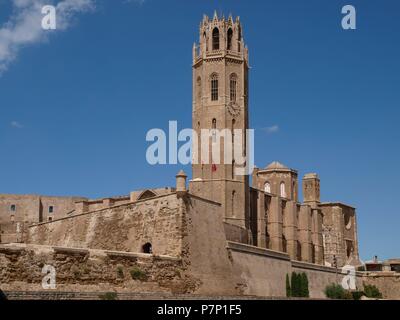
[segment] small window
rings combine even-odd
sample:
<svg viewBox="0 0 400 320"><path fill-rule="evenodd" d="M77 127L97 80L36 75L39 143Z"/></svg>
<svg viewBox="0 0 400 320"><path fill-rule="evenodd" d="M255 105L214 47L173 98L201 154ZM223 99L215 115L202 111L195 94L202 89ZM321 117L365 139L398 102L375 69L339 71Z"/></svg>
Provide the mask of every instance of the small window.
<svg viewBox="0 0 400 320"><path fill-rule="evenodd" d="M213 32L212 33L213 44L212 49L215 50L219 50L219 30L218 28L214 28Z"/></svg>
<svg viewBox="0 0 400 320"><path fill-rule="evenodd" d="M197 102L200 103L201 101L202 94L202 90L201 77L198 77L197 80Z"/></svg>
<svg viewBox="0 0 400 320"><path fill-rule="evenodd" d="M52 217L48 217L48 221L50 222L54 219Z"/></svg>
<svg viewBox="0 0 400 320"><path fill-rule="evenodd" d="M266 182L264 186L264 191L267 193L271 193L271 186L269 182Z"/></svg>
<svg viewBox="0 0 400 320"><path fill-rule="evenodd" d="M285 198L287 197L286 192L285 183L283 182L281 182L280 187L280 193L281 197Z"/></svg>
<svg viewBox="0 0 400 320"><path fill-rule="evenodd" d="M217 74L213 74L211 77L211 100L214 101L218 101L218 94L219 96L218 88L218 76Z"/></svg>
<svg viewBox="0 0 400 320"><path fill-rule="evenodd" d="M10 206L10 210L11 212L15 212L16 210L16 206L17 205L13 204Z"/></svg>
<svg viewBox="0 0 400 320"><path fill-rule="evenodd" d="M232 102L236 102L237 90L237 78L236 74L232 74L230 78L230 101Z"/></svg>
<svg viewBox="0 0 400 320"><path fill-rule="evenodd" d="M215 143L217 142L216 131L217 126L217 122L215 118L212 121L212 142Z"/></svg>
<svg viewBox="0 0 400 320"><path fill-rule="evenodd" d="M282 237L282 251L286 253L287 253L287 241L285 236L283 234Z"/></svg>
<svg viewBox="0 0 400 320"><path fill-rule="evenodd" d="M227 50L232 50L232 44L233 32L231 28L230 27L227 33Z"/></svg>
<svg viewBox="0 0 400 320"><path fill-rule="evenodd" d="M49 206L49 213L53 213L54 211L54 206Z"/></svg>

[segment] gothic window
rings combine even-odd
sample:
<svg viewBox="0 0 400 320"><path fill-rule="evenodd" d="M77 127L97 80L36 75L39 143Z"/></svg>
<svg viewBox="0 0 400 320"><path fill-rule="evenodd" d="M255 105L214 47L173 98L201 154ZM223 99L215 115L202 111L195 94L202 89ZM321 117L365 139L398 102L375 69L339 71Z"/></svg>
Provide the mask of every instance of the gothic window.
<svg viewBox="0 0 400 320"><path fill-rule="evenodd" d="M311 259L312 263L316 263L316 252L315 247L313 244L312 246Z"/></svg>
<svg viewBox="0 0 400 320"><path fill-rule="evenodd" d="M297 241L297 259L298 261L302 261L302 254L301 245L300 241Z"/></svg>
<svg viewBox="0 0 400 320"><path fill-rule="evenodd" d="M287 241L285 236L283 234L282 237L282 251L286 253L287 251Z"/></svg>
<svg viewBox="0 0 400 320"><path fill-rule="evenodd" d="M198 77L197 80L197 98L199 104L201 102L202 92L202 88L201 77Z"/></svg>
<svg viewBox="0 0 400 320"><path fill-rule="evenodd" d="M212 142L215 143L216 143L216 130L217 122L215 118L212 121Z"/></svg>
<svg viewBox="0 0 400 320"><path fill-rule="evenodd" d="M234 212L235 204L235 198L236 192L234 189L232 192L232 214L233 218L235 216Z"/></svg>
<svg viewBox="0 0 400 320"><path fill-rule="evenodd" d="M283 182L281 182L280 187L280 195L281 197L286 198L286 192L285 183Z"/></svg>
<svg viewBox="0 0 400 320"><path fill-rule="evenodd" d="M49 206L49 213L53 213L54 211L54 206Z"/></svg>
<svg viewBox="0 0 400 320"><path fill-rule="evenodd" d="M268 227L266 225L265 230L265 234L266 244L266 248L269 249L270 247L270 236L268 231Z"/></svg>
<svg viewBox="0 0 400 320"><path fill-rule="evenodd" d="M232 50L232 44L233 32L231 28L230 27L227 33L227 50Z"/></svg>
<svg viewBox="0 0 400 320"><path fill-rule="evenodd" d="M10 206L10 210L11 212L15 212L16 210L16 206L17 205L13 204Z"/></svg>
<svg viewBox="0 0 400 320"><path fill-rule="evenodd" d="M264 191L268 193L271 193L271 186L269 182L266 182L264 185Z"/></svg>
<svg viewBox="0 0 400 320"><path fill-rule="evenodd" d="M236 101L237 91L237 78L236 74L232 74L230 78L230 101L234 102Z"/></svg>
<svg viewBox="0 0 400 320"><path fill-rule="evenodd" d="M219 50L219 41L220 43L219 36L220 38L219 34L219 30L218 28L214 28L213 32L212 33L213 44L212 49L215 50Z"/></svg>
<svg viewBox="0 0 400 320"><path fill-rule="evenodd" d="M214 101L218 101L218 94L219 96L218 89L218 75L214 73L211 77L211 100Z"/></svg>

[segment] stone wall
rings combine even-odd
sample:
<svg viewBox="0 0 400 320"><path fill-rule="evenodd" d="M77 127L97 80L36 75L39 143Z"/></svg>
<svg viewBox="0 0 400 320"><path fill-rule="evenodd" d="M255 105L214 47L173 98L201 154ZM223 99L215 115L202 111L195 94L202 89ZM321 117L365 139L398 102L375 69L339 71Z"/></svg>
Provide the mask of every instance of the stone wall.
<svg viewBox="0 0 400 320"><path fill-rule="evenodd" d="M400 300L400 274L392 272L380 272L378 273L369 273L362 278L363 282L370 285L374 285L378 287L384 298L391 299L396 299Z"/></svg>
<svg viewBox="0 0 400 320"><path fill-rule="evenodd" d="M27 243L53 246L60 246L132 252L143 252L143 245L151 242L153 254L161 255L179 256L181 252L182 230L182 204L175 194L170 194L164 196L102 209L64 218L53 222L39 224L28 228Z"/></svg>
<svg viewBox="0 0 400 320"><path fill-rule="evenodd" d="M138 254L110 251L77 249L71 248L53 247L30 245L6 246L2 245L0 249L0 277L1 291L38 291L43 290L41 285L43 277L42 271L43 265L52 265L56 271L56 291L102 292L113 291L147 293L145 292L186 293L192 291L192 281L186 276L182 261L178 258L165 256L156 256L148 254ZM131 273L137 276L132 277Z"/></svg>

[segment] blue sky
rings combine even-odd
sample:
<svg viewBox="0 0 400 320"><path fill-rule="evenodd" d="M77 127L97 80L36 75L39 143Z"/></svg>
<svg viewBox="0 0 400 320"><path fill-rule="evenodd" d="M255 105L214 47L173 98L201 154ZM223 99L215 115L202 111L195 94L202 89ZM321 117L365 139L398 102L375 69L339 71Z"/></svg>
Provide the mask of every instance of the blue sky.
<svg viewBox="0 0 400 320"><path fill-rule="evenodd" d="M82 6L62 17L63 29L41 34L28 27L29 38L24 43L24 36L13 43L5 41L0 32L0 66L4 67L0 79L0 193L27 193L97 197L125 194L132 190L147 187L173 186L180 166L151 166L146 162L145 153L149 144L145 140L146 132L153 128L167 129L169 120L177 120L180 129L191 127L191 79L192 45L198 38L198 26L203 14L213 15L213 11L241 16L245 40L249 46L251 67L250 86L250 126L256 130L255 164L262 168L275 159L298 170L301 177L308 172L317 172L321 179L322 201L340 201L357 207L361 258L365 260L376 254L381 258L400 257L400 212L397 200L400 178L399 126L400 80L400 2L396 0L371 1L293 0L266 1L152 0L139 1L113 0L80 0ZM22 8L13 7L17 0L0 0L0 31L6 22L17 23ZM347 4L353 4L357 11L357 30L346 31L341 28L341 7Z"/></svg>

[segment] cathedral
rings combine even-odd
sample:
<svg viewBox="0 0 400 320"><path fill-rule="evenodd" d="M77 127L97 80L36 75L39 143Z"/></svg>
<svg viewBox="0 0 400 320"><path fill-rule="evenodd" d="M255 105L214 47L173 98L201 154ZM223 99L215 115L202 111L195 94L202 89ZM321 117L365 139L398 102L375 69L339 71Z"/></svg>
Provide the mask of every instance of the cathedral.
<svg viewBox="0 0 400 320"><path fill-rule="evenodd" d="M355 208L338 202L320 203L320 180L316 173L306 174L303 179L303 186L304 203L300 203L298 197L298 173L278 162L274 162L262 169L255 168L250 186L248 176L235 176L235 158L231 164L215 165L193 164L193 177L190 183L190 192L215 201L221 204L222 216L226 225L227 239L238 241L265 248L288 253L292 259L314 263L331 265L334 263L342 266L348 263L358 263L357 229ZM248 49L244 41L240 18L219 19L215 14L212 20L205 16L200 26L200 36L199 45L193 47L193 128L199 134L200 129L230 129L233 135L235 128L245 132L249 127L249 88L248 78L249 70ZM247 153L244 146L243 154Z"/></svg>
<svg viewBox="0 0 400 320"><path fill-rule="evenodd" d="M174 285L185 281L183 292L190 292L269 295L283 296L285 276L292 270L305 270L311 277L320 272L325 281L312 283L311 294L320 298L325 284L329 283L335 273L334 267L348 265L359 266L356 208L340 202L320 202L320 177L315 173L305 174L301 182L303 201L299 199L298 172L276 161L262 168L255 167L251 175L236 175L239 165L233 157L231 163L193 163L190 181L182 170L177 176L175 187L143 189L124 196L91 200L86 198L9 195L0 195L0 213L1 243L7 246L14 245L33 247L41 246L54 247L56 251L81 250L87 254L93 250L102 250L109 256L133 254L141 258L157 257L183 260L182 271L188 278L175 280ZM224 139L223 144L235 143L234 130L246 131L249 127L249 52L244 40L243 27L239 18L220 17L216 14L211 18L205 15L199 26L199 42L193 46L193 95L192 118L193 129L199 136L202 129L218 130L231 129L231 139ZM248 151L246 134L244 134L241 153L244 157Z"/></svg>

